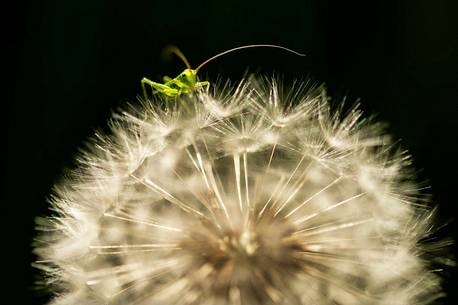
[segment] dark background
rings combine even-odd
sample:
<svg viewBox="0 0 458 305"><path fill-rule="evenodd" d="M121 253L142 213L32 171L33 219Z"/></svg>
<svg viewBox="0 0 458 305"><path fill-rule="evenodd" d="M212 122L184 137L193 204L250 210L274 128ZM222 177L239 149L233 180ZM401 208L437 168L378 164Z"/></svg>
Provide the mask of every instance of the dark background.
<svg viewBox="0 0 458 305"><path fill-rule="evenodd" d="M71 167L74 153L92 133L94 128L103 127L111 111L128 101L135 101L140 91L140 78L145 76L158 81L163 74L175 76L185 67L178 61L163 62L160 55L164 45L175 44L180 47L194 65L223 50L244 44L263 43L281 44L308 54L304 59L278 50L254 49L228 55L208 65L204 70L210 80L219 75L225 78L240 79L248 67L253 71L269 73L279 72L289 79L310 75L320 82L326 82L330 95L338 98L347 95L351 102L361 97L362 107L369 114L378 113L381 120L389 122L391 131L413 155L420 180L428 179L435 201L440 205L440 222L456 218L445 230L445 234L457 236L457 164L458 40L458 1L435 0L335 1L324 0L268 1L105 1L49 0L30 2L4 10L2 49L7 51L2 73L8 80L2 99L2 122L7 125L3 138L8 148L2 151L2 182L3 194L1 220L3 226L1 252L8 257L2 261L4 280L9 284L1 289L14 299L14 304L43 304L47 298L34 292L32 288L36 271L29 266L33 258L30 245L34 235L34 216L47 214L46 197L66 166ZM445 289L449 295L441 304L457 304L457 271L446 273Z"/></svg>

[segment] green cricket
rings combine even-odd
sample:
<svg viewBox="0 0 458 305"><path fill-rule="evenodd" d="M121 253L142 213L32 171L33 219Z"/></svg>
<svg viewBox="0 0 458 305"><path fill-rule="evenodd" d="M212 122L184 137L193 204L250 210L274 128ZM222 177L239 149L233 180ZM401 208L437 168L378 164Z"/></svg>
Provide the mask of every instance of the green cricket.
<svg viewBox="0 0 458 305"><path fill-rule="evenodd" d="M181 59L186 66L186 69L176 77L173 79L165 75L163 78L164 83L160 83L152 81L145 77L141 81L142 88L145 100L148 100L147 86L150 86L153 94L161 94L170 97L175 97L184 93L190 93L197 89L204 87L207 87L211 84L207 81L199 81L197 74L200 69L208 63L219 57L229 53L243 49L250 48L265 47L282 49L299 56L305 56L305 54L300 53L291 49L281 46L269 44L255 44L251 45L247 45L234 48L219 53L203 62L195 69L193 69L184 55L179 49L173 46L169 48L169 51Z"/></svg>

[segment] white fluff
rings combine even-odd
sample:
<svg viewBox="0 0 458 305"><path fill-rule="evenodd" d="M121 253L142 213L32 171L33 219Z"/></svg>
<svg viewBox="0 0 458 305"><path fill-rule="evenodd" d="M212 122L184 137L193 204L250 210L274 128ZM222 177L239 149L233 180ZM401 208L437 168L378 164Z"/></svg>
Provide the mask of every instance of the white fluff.
<svg viewBox="0 0 458 305"><path fill-rule="evenodd" d="M53 287L55 305L105 304L250 305L323 305L340 304L415 305L428 303L440 295L439 279L425 260L419 240L431 233L431 211L412 178L408 156L395 147L380 125L363 118L356 106L346 113L331 110L323 87L299 86L283 90L274 82L252 78L235 87L226 86L212 93L201 91L171 99L157 99L114 115L110 124L112 131L109 135L97 134L89 149L78 157L79 167L55 187L52 208L55 214L39 224L42 231L36 251L41 260L36 264L47 273L46 284Z"/></svg>

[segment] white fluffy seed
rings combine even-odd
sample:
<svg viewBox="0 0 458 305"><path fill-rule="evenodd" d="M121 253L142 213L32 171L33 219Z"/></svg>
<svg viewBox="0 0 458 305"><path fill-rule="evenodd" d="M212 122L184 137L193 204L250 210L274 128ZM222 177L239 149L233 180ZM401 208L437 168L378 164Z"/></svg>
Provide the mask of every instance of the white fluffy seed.
<svg viewBox="0 0 458 305"><path fill-rule="evenodd" d="M47 273L47 284L53 284L55 295L52 305L92 304L181 304L186 305L343 304L415 305L427 303L440 295L439 279L422 257L422 247L419 240L430 233L430 208L420 197L410 172L408 156L395 148L379 124L360 119L361 113L356 106L346 114L331 111L323 88L297 88L290 92L281 92L275 83L252 78L227 92L221 93L198 92L171 100L159 99L113 116L111 135L97 135L90 149L79 157L79 167L56 187L52 202L54 215L41 223L42 232L35 250L40 259L37 265Z"/></svg>

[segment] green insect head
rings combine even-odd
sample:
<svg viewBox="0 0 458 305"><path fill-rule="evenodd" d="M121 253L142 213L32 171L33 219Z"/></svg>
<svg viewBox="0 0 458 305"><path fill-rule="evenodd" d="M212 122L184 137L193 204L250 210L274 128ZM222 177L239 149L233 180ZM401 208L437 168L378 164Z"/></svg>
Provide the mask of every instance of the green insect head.
<svg viewBox="0 0 458 305"><path fill-rule="evenodd" d="M198 82L197 71L192 69L187 68L179 75L175 78L177 80L182 83L191 87L192 87Z"/></svg>

